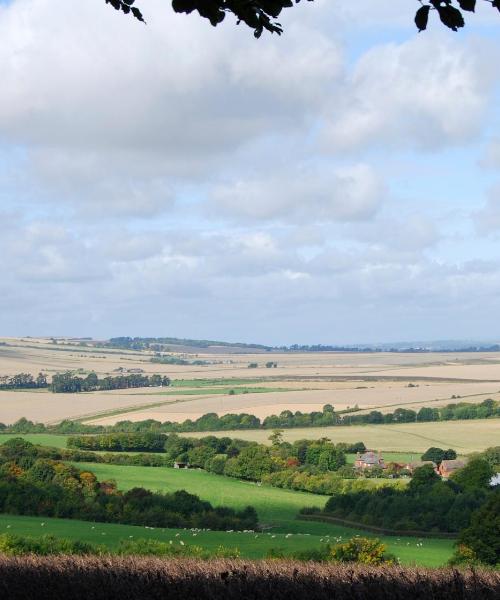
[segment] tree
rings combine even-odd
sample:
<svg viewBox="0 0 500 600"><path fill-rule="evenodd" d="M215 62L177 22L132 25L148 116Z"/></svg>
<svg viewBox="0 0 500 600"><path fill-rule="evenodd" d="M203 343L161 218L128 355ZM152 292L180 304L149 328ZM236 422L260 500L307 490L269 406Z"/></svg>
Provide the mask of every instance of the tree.
<svg viewBox="0 0 500 600"><path fill-rule="evenodd" d="M424 461L432 461L438 465L444 460L451 460L456 459L457 455L455 450L451 449L444 450L440 448L436 447L431 447L420 457Z"/></svg>
<svg viewBox="0 0 500 600"><path fill-rule="evenodd" d="M458 549L454 558L456 562L460 562L460 558L465 558L465 562L469 560L473 561L477 560L483 563L495 566L500 563L500 491L497 491L486 501L480 509L473 513L470 526L461 532L458 541Z"/></svg>
<svg viewBox="0 0 500 600"><path fill-rule="evenodd" d="M489 462L481 458L473 458L468 464L451 475L452 480L466 490L482 489L487 489L495 472Z"/></svg>
<svg viewBox="0 0 500 600"><path fill-rule="evenodd" d="M281 429L275 429L272 434L268 437L268 440L271 441L272 446L280 446L283 442L283 430Z"/></svg>
<svg viewBox="0 0 500 600"><path fill-rule="evenodd" d="M202 17L208 19L213 26L217 26L224 20L227 13L234 15L238 23L243 22L254 31L254 37L259 38L264 30L280 35L283 31L282 25L276 21L283 9L294 7L294 0L172 0L172 7L175 12L189 14L195 11ZM419 31L426 30L431 13L435 13L442 24L452 30L457 31L465 25L464 12L475 12L478 0L417 0L421 5L415 16L415 23ZM135 0L104 0L117 10L134 17L141 22L145 22L142 12L135 4ZM500 12L500 0L483 0L495 8ZM296 4L301 0L295 0Z"/></svg>
<svg viewBox="0 0 500 600"><path fill-rule="evenodd" d="M440 477L436 473L431 465L424 465L415 469L412 479L408 487L413 491L419 488L424 486L428 486L440 481Z"/></svg>

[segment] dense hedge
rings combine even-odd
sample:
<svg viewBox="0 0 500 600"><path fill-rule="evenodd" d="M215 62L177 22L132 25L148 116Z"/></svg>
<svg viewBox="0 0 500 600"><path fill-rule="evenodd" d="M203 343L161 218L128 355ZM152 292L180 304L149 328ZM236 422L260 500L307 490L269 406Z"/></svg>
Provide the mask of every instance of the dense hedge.
<svg viewBox="0 0 500 600"><path fill-rule="evenodd" d="M152 599L184 600L189 597L195 600L282 600L306 598L310 600L388 600L428 599L439 600L496 600L500 593L500 577L498 573L480 570L463 572L449 569L433 570L396 567L371 567L351 565L329 565L282 561L253 562L237 560L215 560L210 562L193 560L167 560L131 557L120 558L78 557L30 557L4 558L0 559L0 596L12 600L101 600Z"/></svg>
<svg viewBox="0 0 500 600"><path fill-rule="evenodd" d="M164 452L164 447L167 435L159 433L146 432L144 433L118 433L99 435L72 436L68 438L67 443L68 448L72 448L85 450L108 451L116 451L121 452L126 451L149 452Z"/></svg>

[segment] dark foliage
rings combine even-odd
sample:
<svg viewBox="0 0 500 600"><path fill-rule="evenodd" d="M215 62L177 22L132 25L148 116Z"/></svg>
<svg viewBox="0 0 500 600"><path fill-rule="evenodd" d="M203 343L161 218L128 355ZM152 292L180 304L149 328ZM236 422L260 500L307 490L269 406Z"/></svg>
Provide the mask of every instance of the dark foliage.
<svg viewBox="0 0 500 600"><path fill-rule="evenodd" d="M90 435L74 436L68 438L67 443L68 448L72 448L86 450L109 451L116 451L120 452L124 451L141 452L163 452L167 435L148 432L144 433L117 433L94 436Z"/></svg>
<svg viewBox="0 0 500 600"><path fill-rule="evenodd" d="M292 599L324 600L329 597L338 600L368 599L373 600L406 600L413 598L440 600L495 600L500 592L500 574L481 570L462 572L450 569L430 570L420 568L378 567L321 564L279 561L255 562L236 560L199 561L195 560L164 560L156 558L42 557L0 558L0 596L12 600L92 600L155 599L184 600L191 598L198 600L269 600Z"/></svg>
<svg viewBox="0 0 500 600"><path fill-rule="evenodd" d="M500 490L496 490L491 496L485 504L473 515L470 526L461 532L458 540L459 544L471 550L474 559L493 566L500 565Z"/></svg>
<svg viewBox="0 0 500 600"><path fill-rule="evenodd" d="M456 532L470 525L472 514L482 506L494 492L490 490L483 480L477 480L475 468L468 474L465 468L456 472L455 477L461 480L461 485L455 481L442 481L429 464L416 469L413 478L406 488L401 490L387 487L373 490L365 490L333 495L328 501L325 507L325 513L340 518L380 527L399 530L414 530L444 532ZM466 477L457 477L461 471L465 472Z"/></svg>
<svg viewBox="0 0 500 600"><path fill-rule="evenodd" d="M276 21L283 9L294 7L294 0L172 0L172 7L175 12L189 14L196 12L215 26L221 23L229 13L236 17L238 24L242 22L254 30L254 37L259 38L265 30L280 35L283 31L282 25ZM475 12L477 0L419 0L422 6L418 10L415 16L415 23L419 31L427 29L430 13L435 11L442 24L452 30L457 31L465 25L463 12ZM141 11L134 5L136 0L104 0L118 11L134 16L138 21L145 22ZM500 0L483 0L495 8L500 11ZM301 0L295 0L296 4Z"/></svg>
<svg viewBox="0 0 500 600"><path fill-rule="evenodd" d="M257 525L257 514L251 506L239 512L227 507L213 507L210 503L182 490L171 493L155 493L142 488L134 488L126 492L118 491L114 482L99 482L93 473L79 470L62 462L44 457L43 451L24 440L15 438L0 446L0 512L16 514L79 519L94 521L111 522L158 527L194 527L227 530L254 529Z"/></svg>
<svg viewBox="0 0 500 600"><path fill-rule="evenodd" d="M120 375L113 377L109 376L99 379L95 373L91 373L84 378L69 372L58 374L53 376L50 388L53 393L70 393L113 390L114 389L122 389L137 388L155 386L169 386L171 382L168 377L154 374L150 376L135 373L124 375Z"/></svg>
<svg viewBox="0 0 500 600"><path fill-rule="evenodd" d="M43 373L39 373L36 379L32 374L20 373L12 376L0 376L0 389L6 390L13 389L33 389L46 388L48 387L47 378Z"/></svg>

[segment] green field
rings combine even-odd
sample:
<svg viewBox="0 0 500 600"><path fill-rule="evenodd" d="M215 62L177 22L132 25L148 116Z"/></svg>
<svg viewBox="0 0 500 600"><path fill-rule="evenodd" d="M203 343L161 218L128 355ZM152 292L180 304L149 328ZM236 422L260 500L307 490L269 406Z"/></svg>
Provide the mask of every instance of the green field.
<svg viewBox="0 0 500 600"><path fill-rule="evenodd" d="M355 532L346 528L328 526L328 533L310 535L306 534L260 533L201 531L149 528L115 524L96 523L74 520L0 514L0 534L5 533L36 537L49 534L59 537L105 545L111 549L116 548L121 540L138 539L153 539L165 542L172 540L175 544L182 540L187 545L196 545L208 550L214 550L221 546L229 548L238 548L243 558L264 558L269 548L281 549L285 552L290 552L318 548L324 543L334 543L347 539ZM397 555L403 564L416 564L433 567L442 566L452 554L452 543L447 540L420 540L413 538L381 538L389 545L389 550Z"/></svg>
<svg viewBox="0 0 500 600"><path fill-rule="evenodd" d="M66 448L66 441L68 437L67 435L48 434L0 434L0 444L4 443L10 439L15 438L22 438L34 444L38 445L62 448Z"/></svg>
<svg viewBox="0 0 500 600"><path fill-rule="evenodd" d="M291 442L301 439L318 439L325 436L335 442L355 443L361 441L369 448L388 452L420 454L432 446L455 449L459 455L483 450L497 445L500 438L500 418L470 420L379 425L363 425L320 427L285 429L283 435L284 440ZM211 434L232 437L264 443L269 443L270 430L239 430L219 432L188 433L179 435L199 437Z"/></svg>
<svg viewBox="0 0 500 600"><path fill-rule="evenodd" d="M252 558L264 556L270 547L280 547L290 552L306 548L317 547L324 541L349 538L355 535L370 536L368 533L327 523L298 521L295 517L302 506L324 506L328 497L312 494L269 487L194 470L177 470L165 468L133 467L87 463L77 463L79 468L94 472L100 480L115 479L119 488L125 490L137 486L160 491L170 491L184 489L209 501L214 505L227 505L237 508L251 504L257 509L261 523L268 529L256 539L252 534L241 534L222 532L200 532L195 539L197 544L211 548L221 544L239 548L243 556ZM452 540L404 538L380 537L404 564L416 563L429 566L443 565L452 554ZM141 530L151 534L152 530ZM109 525L106 527L125 527ZM162 530L157 530L158 536Z"/></svg>

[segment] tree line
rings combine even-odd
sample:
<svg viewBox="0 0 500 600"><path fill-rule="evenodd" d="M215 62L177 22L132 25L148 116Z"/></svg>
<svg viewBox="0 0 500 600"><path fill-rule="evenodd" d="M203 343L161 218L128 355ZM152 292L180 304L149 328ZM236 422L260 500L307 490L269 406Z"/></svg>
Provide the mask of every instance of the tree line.
<svg viewBox="0 0 500 600"><path fill-rule="evenodd" d="M137 373L99 378L96 373L89 373L85 378L70 372L53 375L50 387L51 391L55 393L72 393L134 388L148 387L169 386L171 382L170 378L156 374L150 376Z"/></svg>
<svg viewBox="0 0 500 600"><path fill-rule="evenodd" d="M114 481L99 482L93 473L81 470L60 461L45 458L36 446L20 438L14 438L0 446L0 512L15 514L65 518L102 522L110 522L157 527L191 527L221 530L232 529L236 530L253 529L258 525L257 512L251 506L239 511L224 506L216 507L183 490L164 494L137 487L125 492L118 490Z"/></svg>
<svg viewBox="0 0 500 600"><path fill-rule="evenodd" d="M268 416L262 422L258 417L246 413L219 415L215 413L208 413L194 420L189 419L180 423L168 421L163 422L153 419L137 421L124 420L111 425L92 425L66 419L55 425L46 425L42 423L35 423L23 417L14 423L9 425L0 422L0 433L41 433L45 432L61 434L143 433L147 432L168 433L208 432L238 430L265 429L284 429L312 427L343 426L366 424L384 424L496 418L500 417L500 402L491 399L487 399L477 404L463 402L435 408L424 407L417 411L400 408L391 413L384 414L379 411L371 411L362 415L337 413L330 404L324 406L322 411L307 413L283 411L278 415ZM150 383L158 381L154 375L149 378ZM120 389L105 386L100 389ZM167 381L161 385L168 385ZM81 387L80 391L87 391Z"/></svg>
<svg viewBox="0 0 500 600"><path fill-rule="evenodd" d="M85 450L110 451L121 452L125 451L134 452L164 452L164 447L166 438L166 434L147 432L142 433L115 433L95 436L89 435L69 437L67 441L67 447Z"/></svg>
<svg viewBox="0 0 500 600"><path fill-rule="evenodd" d="M36 378L32 375L27 373L21 373L10 376L6 375L0 377L0 389L4 390L17 389L31 389L46 388L48 387L47 376L40 372Z"/></svg>

